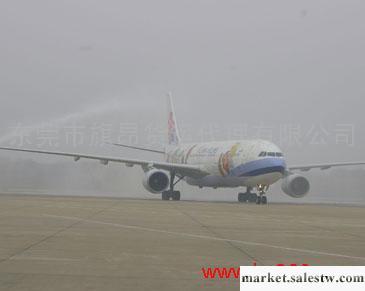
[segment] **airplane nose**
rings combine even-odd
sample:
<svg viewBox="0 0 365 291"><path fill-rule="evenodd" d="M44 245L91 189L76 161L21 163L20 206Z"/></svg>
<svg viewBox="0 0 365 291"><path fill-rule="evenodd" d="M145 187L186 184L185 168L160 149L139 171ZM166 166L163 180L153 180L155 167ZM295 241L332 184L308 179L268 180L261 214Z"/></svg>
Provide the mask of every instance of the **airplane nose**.
<svg viewBox="0 0 365 291"><path fill-rule="evenodd" d="M279 171L283 174L284 174L286 170L286 162L285 160L281 158L282 159L278 159L280 160L278 163L281 170Z"/></svg>
<svg viewBox="0 0 365 291"><path fill-rule="evenodd" d="M279 172L283 174L285 173L286 169L286 163L284 159L282 158L269 158L271 159L266 159L265 164L262 166L268 170L270 170L273 172Z"/></svg>
<svg viewBox="0 0 365 291"><path fill-rule="evenodd" d="M269 158L261 159L253 161L240 165L237 167L231 170L230 175L235 176L255 176L260 175L277 172L284 174L286 170L286 164L284 159L283 158L279 158L273 157L274 158Z"/></svg>

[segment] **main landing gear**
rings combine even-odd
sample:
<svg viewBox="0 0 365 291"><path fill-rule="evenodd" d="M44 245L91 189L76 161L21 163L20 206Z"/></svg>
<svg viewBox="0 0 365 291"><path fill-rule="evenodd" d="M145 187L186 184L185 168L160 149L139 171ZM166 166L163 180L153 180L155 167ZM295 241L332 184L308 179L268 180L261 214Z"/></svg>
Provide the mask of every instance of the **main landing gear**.
<svg viewBox="0 0 365 291"><path fill-rule="evenodd" d="M265 195L268 189L268 186L262 185L258 185L257 188L259 195L258 195L255 193L251 193L252 187L247 187L247 189L245 193L239 193L238 196L238 201L242 203L250 203L263 204L267 204L267 198Z"/></svg>
<svg viewBox="0 0 365 291"><path fill-rule="evenodd" d="M181 197L181 195L180 191L174 191L174 186L178 183L184 178L183 176L179 177L177 181L175 182L176 173L172 172L170 174L170 185L169 190L165 191L162 192L162 200L170 200L170 198L175 201L179 201Z"/></svg>
<svg viewBox="0 0 365 291"><path fill-rule="evenodd" d="M254 203L256 202L258 197L257 194L253 193L251 193L252 188L251 187L247 187L247 191L244 193L239 193L238 196L238 201L244 203Z"/></svg>

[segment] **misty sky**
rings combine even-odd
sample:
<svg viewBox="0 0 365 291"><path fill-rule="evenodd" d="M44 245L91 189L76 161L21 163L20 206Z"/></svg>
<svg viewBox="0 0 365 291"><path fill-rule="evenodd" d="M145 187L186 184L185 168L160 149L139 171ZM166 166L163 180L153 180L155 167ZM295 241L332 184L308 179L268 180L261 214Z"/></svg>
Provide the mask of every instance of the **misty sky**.
<svg viewBox="0 0 365 291"><path fill-rule="evenodd" d="M300 145L283 143L290 163L329 161L364 160L365 128L364 110L365 82L365 2L348 0L264 1L225 0L107 1L84 0L44 1L37 0L27 1L1 0L0 5L0 123L1 133L6 134L16 123L35 124L59 118L105 104L103 114L94 116L95 120L109 120L108 108L115 110L112 102L118 101L120 120L146 123L150 119L163 125L165 120L165 92L174 92L176 109L180 123L197 125L191 128L193 136L199 136L198 127L204 124L248 124L252 128L258 125L270 125L277 129L283 125L301 126L307 134L313 125L325 127L329 136L325 145L312 145L308 138ZM341 124L352 125L354 129L354 146L335 142L334 133ZM225 133L219 132L217 138L222 139Z"/></svg>

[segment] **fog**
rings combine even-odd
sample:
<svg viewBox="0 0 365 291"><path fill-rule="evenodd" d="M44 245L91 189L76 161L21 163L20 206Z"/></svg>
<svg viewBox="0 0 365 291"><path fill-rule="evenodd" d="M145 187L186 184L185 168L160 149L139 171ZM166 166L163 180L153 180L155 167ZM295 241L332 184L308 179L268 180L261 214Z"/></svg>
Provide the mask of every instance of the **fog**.
<svg viewBox="0 0 365 291"><path fill-rule="evenodd" d="M344 0L270 1L215 0L153 1L80 1L15 1L3 0L0 4L0 101L0 143L7 145L154 159L160 156L111 147L104 142L116 141L160 147L165 138L166 108L165 93L173 92L177 116L184 141L202 141L260 137L272 140L284 150L289 165L310 163L365 160L365 141L363 112L365 91L365 5L363 1ZM68 159L16 153L0 153L2 175L0 189L4 192L38 192L73 195L108 195L128 197L153 197L141 187L142 170L137 167L132 169L119 165L102 166L97 162L82 161L78 164ZM308 172L312 186L311 193L302 201L365 202L363 193L364 167ZM235 200L237 190L200 190L181 184L183 198ZM276 184L270 191L273 201L291 201Z"/></svg>

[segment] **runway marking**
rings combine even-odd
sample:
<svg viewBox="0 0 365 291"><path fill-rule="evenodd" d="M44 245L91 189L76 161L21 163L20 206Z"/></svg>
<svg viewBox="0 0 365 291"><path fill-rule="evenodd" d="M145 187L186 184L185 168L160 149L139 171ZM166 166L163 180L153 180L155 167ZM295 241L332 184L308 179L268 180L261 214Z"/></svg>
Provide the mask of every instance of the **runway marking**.
<svg viewBox="0 0 365 291"><path fill-rule="evenodd" d="M181 236L193 238L203 239L217 241L228 242L242 244L254 246L259 246L269 248L282 250L303 253L326 256L330 256L334 257L352 259L365 261L365 257L352 256L341 254L332 253L312 250L286 247L257 242L247 241L232 239L220 238L211 236L194 234L181 232L177 232L144 227L129 225L114 223L104 222L96 220L86 219L81 218L77 217L64 216L52 215L45 214L42 216L72 220L76 220L89 223L95 224L112 226L114 227L128 229L144 231L150 232L167 234Z"/></svg>
<svg viewBox="0 0 365 291"><path fill-rule="evenodd" d="M27 256L17 256L19 255L12 257L8 260L29 260L46 261L70 261L74 262L76 261L80 261L80 259L62 258L43 257Z"/></svg>

